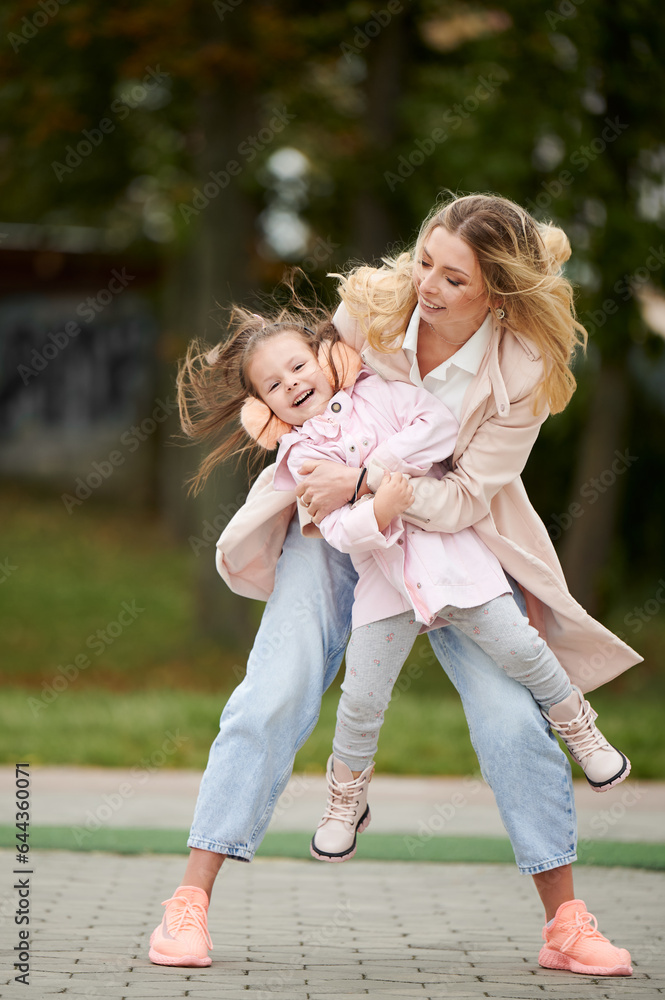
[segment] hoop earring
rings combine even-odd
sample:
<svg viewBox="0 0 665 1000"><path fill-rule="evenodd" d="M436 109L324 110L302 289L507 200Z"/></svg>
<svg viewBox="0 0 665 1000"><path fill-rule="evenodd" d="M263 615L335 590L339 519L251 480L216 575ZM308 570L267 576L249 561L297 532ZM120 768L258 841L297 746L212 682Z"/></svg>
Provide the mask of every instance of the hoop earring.
<svg viewBox="0 0 665 1000"><path fill-rule="evenodd" d="M499 308L495 310L495 314L497 318L497 319L502 320L505 318L505 312L503 308Z"/></svg>

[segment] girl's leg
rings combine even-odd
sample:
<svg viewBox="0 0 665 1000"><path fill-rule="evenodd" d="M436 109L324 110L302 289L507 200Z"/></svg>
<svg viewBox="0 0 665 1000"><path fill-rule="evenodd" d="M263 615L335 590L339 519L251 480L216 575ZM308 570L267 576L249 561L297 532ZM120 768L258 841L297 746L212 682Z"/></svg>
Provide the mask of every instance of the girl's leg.
<svg viewBox="0 0 665 1000"><path fill-rule="evenodd" d="M609 743L595 725L596 715L578 688L572 685L568 676L546 643L522 613L511 595L503 595L481 606L467 609L446 608L440 613L477 644L510 676L526 687L537 701L551 726L560 736L596 791L604 791L624 780L630 772L630 763L624 755Z"/></svg>
<svg viewBox="0 0 665 1000"><path fill-rule="evenodd" d="M341 760L356 775L373 763L377 748L379 733L396 681L421 627L410 611L363 626L353 631L346 652L346 670L337 715L337 721L333 745L333 753L336 760Z"/></svg>
<svg viewBox="0 0 665 1000"><path fill-rule="evenodd" d="M353 631L346 653L346 672L338 709L333 751L327 765L328 797L325 811L312 839L310 852L318 860L329 862L342 862L354 856L356 849L356 838L369 824L371 817L367 801L368 785L372 774L379 733L395 682L420 628L411 611L366 625Z"/></svg>

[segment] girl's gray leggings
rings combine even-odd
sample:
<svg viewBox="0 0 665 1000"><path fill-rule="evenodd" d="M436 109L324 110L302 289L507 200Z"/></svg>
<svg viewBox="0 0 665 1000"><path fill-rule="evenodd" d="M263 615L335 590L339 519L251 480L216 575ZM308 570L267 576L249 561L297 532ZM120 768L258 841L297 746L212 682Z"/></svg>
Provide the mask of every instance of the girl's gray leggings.
<svg viewBox="0 0 665 1000"><path fill-rule="evenodd" d="M346 670L338 712L333 747L333 754L354 771L363 771L375 758L379 733L395 682L421 628L410 611L363 626L353 631L346 652ZM472 639L499 667L530 690L534 698L545 711L568 696L572 689L568 676L545 642L521 612L512 595L505 594L481 606L465 609L447 606L438 615Z"/></svg>

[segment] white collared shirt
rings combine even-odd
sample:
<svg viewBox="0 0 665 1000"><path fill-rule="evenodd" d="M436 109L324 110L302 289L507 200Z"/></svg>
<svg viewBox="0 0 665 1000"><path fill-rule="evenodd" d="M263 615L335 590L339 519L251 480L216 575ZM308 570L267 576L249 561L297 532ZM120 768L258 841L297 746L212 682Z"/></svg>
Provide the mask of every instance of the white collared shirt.
<svg viewBox="0 0 665 1000"><path fill-rule="evenodd" d="M465 344L456 351L454 355L427 374L424 379L421 377L417 359L417 351L420 316L419 306L417 303L407 327L402 347L411 365L410 378L414 385L420 386L429 391L446 404L459 422L461 418L462 406L466 390L478 371L491 339L492 327L492 317L490 311L480 327Z"/></svg>

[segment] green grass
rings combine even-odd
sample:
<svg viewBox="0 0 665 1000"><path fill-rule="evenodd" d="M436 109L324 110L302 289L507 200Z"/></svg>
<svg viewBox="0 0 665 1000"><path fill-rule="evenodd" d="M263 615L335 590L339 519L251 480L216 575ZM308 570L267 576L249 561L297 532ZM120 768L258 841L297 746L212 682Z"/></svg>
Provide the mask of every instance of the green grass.
<svg viewBox="0 0 665 1000"><path fill-rule="evenodd" d="M0 705L0 761L11 763L21 758L36 763L136 766L155 757L172 734L164 766L203 768L222 707L238 680L238 664L244 662L246 651L221 647L197 635L194 607L196 560L186 543L179 542L151 516L88 502L68 515L59 499L8 489L0 494L0 561L13 568L0 581L0 631L3 641L0 675L4 690ZM477 769L459 699L435 661L426 640L420 638L403 672L385 723L377 764L384 773L469 774ZM662 725L665 685L661 668L665 625L656 614L634 639L647 661L592 696L607 737L628 751L636 778L665 778L665 752ZM320 722L296 759L297 769L322 771L329 752L338 693L336 687L325 695ZM97 631L116 621L124 601L142 609L109 645L98 640ZM620 630L625 613L651 596L649 586L625 595L625 607L613 609L609 624ZM254 601L251 612L257 622L262 606Z"/></svg>
<svg viewBox="0 0 665 1000"><path fill-rule="evenodd" d="M187 767L202 769L206 763L209 747L216 734L225 695L213 697L204 692L147 691L114 693L90 690L64 692L47 707L29 689L6 688L0 701L0 760L9 763L21 759L36 764L54 763L130 767ZM377 762L384 773L467 774L477 769L460 704L454 700L404 695L395 701L385 726L385 736ZM333 689L325 695L318 725L296 759L296 770L324 771L333 733L338 691Z"/></svg>
<svg viewBox="0 0 665 1000"><path fill-rule="evenodd" d="M424 842L415 837L406 835L365 833L358 840L357 858L363 860L402 861L421 861L455 863L514 863L514 855L508 838L479 837L435 836ZM31 847L36 851L48 849L98 851L126 854L151 853L187 854L187 832L175 830L124 829L103 827L96 831L86 831L84 836L72 827L55 826L51 827L32 827L31 832ZM654 843L632 843L584 840L579 846L579 864L602 866L634 867L665 871L665 845ZM309 847L311 833L268 832L257 853L259 857L283 857L310 860ZM16 829L10 826L0 826L0 848L14 848L16 841Z"/></svg>

